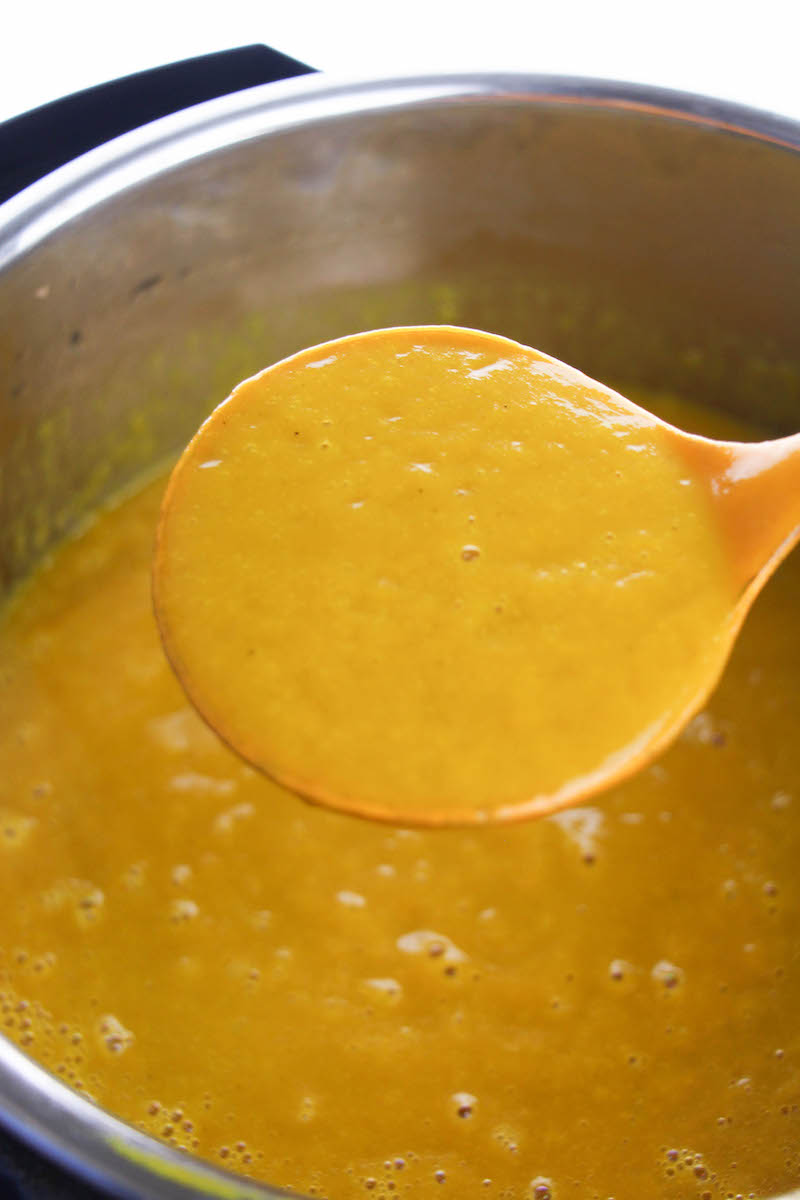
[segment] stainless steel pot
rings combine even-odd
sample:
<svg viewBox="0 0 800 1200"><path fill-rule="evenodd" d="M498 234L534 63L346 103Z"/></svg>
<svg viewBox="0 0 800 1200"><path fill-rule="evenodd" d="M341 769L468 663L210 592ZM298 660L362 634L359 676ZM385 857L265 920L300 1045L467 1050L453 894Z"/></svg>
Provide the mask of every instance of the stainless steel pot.
<svg viewBox="0 0 800 1200"><path fill-rule="evenodd" d="M200 106L132 133L63 168L0 209L0 593L26 573L45 549L101 500L185 442L199 421L239 378L304 345L363 328L405 323L446 322L487 328L529 342L611 383L670 388L696 400L756 418L779 433L795 430L800 421L800 125L776 117L676 93L565 78L471 75L339 84L317 77L258 88ZM122 1196L243 1198L276 1194L195 1162L109 1117L0 1039L0 1121L38 1148Z"/></svg>

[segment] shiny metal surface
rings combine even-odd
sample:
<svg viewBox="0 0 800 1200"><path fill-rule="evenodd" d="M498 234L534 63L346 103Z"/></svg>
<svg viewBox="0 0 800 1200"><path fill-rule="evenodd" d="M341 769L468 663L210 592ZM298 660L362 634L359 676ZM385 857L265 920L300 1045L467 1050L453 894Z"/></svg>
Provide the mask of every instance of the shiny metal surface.
<svg viewBox="0 0 800 1200"><path fill-rule="evenodd" d="M613 384L668 387L703 402L747 414L780 433L800 427L800 126L773 116L679 94L572 79L475 75L347 84L314 77L239 93L145 127L65 167L0 210L0 593L25 574L51 543L100 502L179 446L236 381L301 346L363 328L405 323L450 322L490 329L538 346ZM206 1194L244 1198L272 1194L185 1158L105 1115L0 1039L0 1120L42 1149L124 1196L173 1197Z"/></svg>

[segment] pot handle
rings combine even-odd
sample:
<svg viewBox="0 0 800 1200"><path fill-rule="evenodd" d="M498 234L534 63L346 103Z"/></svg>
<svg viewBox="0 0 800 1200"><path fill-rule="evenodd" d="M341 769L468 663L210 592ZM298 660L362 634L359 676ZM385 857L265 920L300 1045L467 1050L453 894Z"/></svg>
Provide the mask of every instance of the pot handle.
<svg viewBox="0 0 800 1200"><path fill-rule="evenodd" d="M151 69L93 87L52 102L0 124L0 204L37 179L92 148L148 122L207 100L251 87L314 72L311 67L265 45L252 45L213 53Z"/></svg>

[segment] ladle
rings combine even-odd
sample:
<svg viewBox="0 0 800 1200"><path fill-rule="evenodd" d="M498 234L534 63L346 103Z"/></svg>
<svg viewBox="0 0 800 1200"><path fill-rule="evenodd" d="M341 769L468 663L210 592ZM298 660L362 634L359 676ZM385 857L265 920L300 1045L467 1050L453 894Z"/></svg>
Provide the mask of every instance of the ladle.
<svg viewBox="0 0 800 1200"><path fill-rule="evenodd" d="M554 812L618 782L656 757L700 708L719 678L744 617L763 585L800 536L800 435L759 443L713 441L675 429L613 391L549 356L497 335L442 326L374 330L304 350L241 384L202 426L175 467L163 504L154 563L154 605L165 649L189 697L211 726L246 759L311 801L396 824L439 825L515 820Z"/></svg>

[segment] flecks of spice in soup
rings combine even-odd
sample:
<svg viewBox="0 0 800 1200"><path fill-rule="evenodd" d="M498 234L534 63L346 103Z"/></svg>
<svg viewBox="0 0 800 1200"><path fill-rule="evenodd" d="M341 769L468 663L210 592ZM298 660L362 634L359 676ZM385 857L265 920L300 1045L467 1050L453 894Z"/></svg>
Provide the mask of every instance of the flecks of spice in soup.
<svg viewBox="0 0 800 1200"><path fill-rule="evenodd" d="M149 560L161 487L151 486L99 519L25 587L0 626L0 985L3 1031L62 1078L135 1125L236 1171L332 1200L380 1197L623 1200L774 1196L800 1184L800 738L799 558L790 557L758 602L712 705L658 763L596 804L529 825L471 831L411 832L360 822L302 805L232 756L190 710L161 652L150 607ZM672 409L669 418L690 427L692 414Z"/></svg>
<svg viewBox="0 0 800 1200"><path fill-rule="evenodd" d="M501 336L446 327L378 330L307 350L240 385L198 432L171 480L156 556L155 596L166 647L194 704L229 744L277 779L332 805L409 823L519 817L547 799L561 807L603 775L679 727L696 695L721 668L738 594L708 495L663 424L568 366Z"/></svg>

